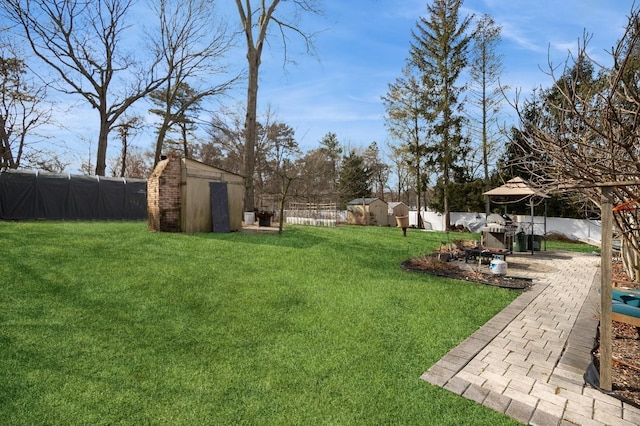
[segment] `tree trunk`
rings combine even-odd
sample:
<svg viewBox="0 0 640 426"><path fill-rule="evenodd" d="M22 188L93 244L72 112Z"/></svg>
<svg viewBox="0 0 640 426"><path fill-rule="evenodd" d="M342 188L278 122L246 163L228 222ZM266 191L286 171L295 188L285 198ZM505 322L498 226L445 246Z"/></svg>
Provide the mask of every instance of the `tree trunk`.
<svg viewBox="0 0 640 426"><path fill-rule="evenodd" d="M125 177L126 171L127 151L127 137L126 132L123 136L123 141L122 139L123 146L122 153L122 157L121 162L122 160L120 177Z"/></svg>
<svg viewBox="0 0 640 426"><path fill-rule="evenodd" d="M421 212L422 207L421 202L421 176L420 172L419 159L417 159L416 176L416 201L418 214L417 223L417 227L420 229L424 228Z"/></svg>
<svg viewBox="0 0 640 426"><path fill-rule="evenodd" d="M181 127L183 143L184 158L191 158L189 151L188 145L186 124L183 124Z"/></svg>
<svg viewBox="0 0 640 426"><path fill-rule="evenodd" d="M9 137L6 132L5 123L4 117L0 116L0 170L7 168L18 168L15 165L11 149L9 142Z"/></svg>
<svg viewBox="0 0 640 426"><path fill-rule="evenodd" d="M483 73L482 94L482 146L483 158L484 180L484 188L485 192L490 190L489 164L489 154L488 152L489 146L487 130L487 122L488 118L487 109L488 108L486 90L486 77ZM489 197L485 196L485 217L490 214L490 202Z"/></svg>
<svg viewBox="0 0 640 426"><path fill-rule="evenodd" d="M245 190L244 211L254 211L254 182L253 178L255 166L255 147L257 127L257 104L259 59L258 52L254 49L250 49L248 53L249 65L249 73L247 95L247 107L245 123L244 171L245 179Z"/></svg>
<svg viewBox="0 0 640 426"><path fill-rule="evenodd" d="M450 219L449 196L449 187L450 183L448 178L445 178L445 181L443 191L443 199L444 205L443 203L444 215L444 225L445 231L449 231L451 221Z"/></svg>
<svg viewBox="0 0 640 426"><path fill-rule="evenodd" d="M285 175L282 180L283 187L281 196L282 195L279 208L279 224L278 233L281 234L283 233L284 215L284 208L289 188L291 183L293 179L289 178Z"/></svg>
<svg viewBox="0 0 640 426"><path fill-rule="evenodd" d="M105 176L106 170L106 154L108 141L109 125L105 119L101 119L97 150L96 166L95 171L96 176Z"/></svg>
<svg viewBox="0 0 640 426"><path fill-rule="evenodd" d="M156 141L155 153L154 158L154 169L156 165L157 165L161 158L164 145L164 141L168 130L170 126L169 124L170 111L168 107L165 111L162 124L158 129L158 133Z"/></svg>

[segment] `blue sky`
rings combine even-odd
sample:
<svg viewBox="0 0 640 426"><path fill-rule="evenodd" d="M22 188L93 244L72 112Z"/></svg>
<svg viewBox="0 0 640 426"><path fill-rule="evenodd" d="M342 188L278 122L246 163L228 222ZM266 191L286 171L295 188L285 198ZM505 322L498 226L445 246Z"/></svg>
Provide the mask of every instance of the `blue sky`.
<svg viewBox="0 0 640 426"><path fill-rule="evenodd" d="M426 14L426 2L422 0L360 0L338 1L325 1L325 17L314 22L318 27L325 23L328 29L316 37L317 57L299 57L300 63L297 67L290 66L284 75L279 55L265 55L259 97L262 106L269 102L278 112L278 118L293 127L304 150L316 148L320 139L329 131L336 133L341 142L350 146L366 146L375 140L382 146L389 140L384 124L384 108L381 99L392 82L399 76L408 54L414 28L419 17ZM502 43L500 47L504 65L503 83L527 93L538 86L549 87L551 79L547 74L549 58L556 65L562 65L570 51L576 51L577 45L585 30L593 34L589 49L594 58L608 65L610 56L605 53L621 37L632 2L615 0L565 0L560 2L548 0L466 0L463 6L463 14L490 14L502 29ZM505 106L507 115L511 108Z"/></svg>
<svg viewBox="0 0 640 426"><path fill-rule="evenodd" d="M318 147L320 139L329 132L336 133L340 142L347 147L365 147L375 140L383 149L388 140L384 122L384 107L381 99L388 87L400 75L409 51L413 30L419 17L426 14L426 0L323 0L323 16L304 16L300 28L317 33L315 39L316 55L306 55L299 39L292 35L289 54L298 64L283 66L283 57L278 43L272 43L273 49L267 47L263 53L259 93L259 108L263 113L269 105L276 114L276 119L293 127L300 147L304 152ZM502 43L498 52L503 55L504 71L502 82L529 95L534 87L549 87L551 79L546 74L549 58L556 65L562 65L570 50L574 51L585 30L593 35L589 49L592 55L606 65L610 62L605 50L611 48L621 36L633 1L627 0L465 0L461 15L489 13L502 28ZM65 131L57 131L57 138L64 140L73 158L86 160L89 150L88 141L93 141L94 152L97 129L95 113L78 103L76 109L65 113ZM229 25L238 26L237 10L231 0L220 0L228 9L221 11L221 15L231 20ZM145 150L152 148L154 139L152 130L137 136L133 144ZM245 86L241 85L224 100L225 104L234 105L245 100ZM239 48L230 55L230 61L243 65L244 55L241 38ZM120 148L118 141L112 135L108 155L117 155ZM78 165L74 164L66 171L77 172ZM140 108L146 110L149 105L141 104Z"/></svg>

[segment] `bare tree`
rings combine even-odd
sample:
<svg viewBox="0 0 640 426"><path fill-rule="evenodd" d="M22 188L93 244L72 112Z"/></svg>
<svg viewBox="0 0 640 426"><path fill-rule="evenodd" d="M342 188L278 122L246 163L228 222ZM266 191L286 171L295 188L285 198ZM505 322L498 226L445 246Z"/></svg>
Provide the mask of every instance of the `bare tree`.
<svg viewBox="0 0 640 426"><path fill-rule="evenodd" d="M254 194L253 175L255 163L254 152L257 135L257 102L259 70L263 48L268 36L268 29L271 22L279 29L284 48L285 64L288 60L286 32L291 31L303 37L309 51L312 45L310 36L300 30L297 22L300 12L319 13L318 1L310 0L293 0L289 1L273 0L269 1L236 0L237 7L247 46L248 76L245 128L244 170L245 178L245 211L254 211ZM284 4L285 9L278 8L279 4ZM276 9L281 12L281 16L276 15Z"/></svg>
<svg viewBox="0 0 640 426"><path fill-rule="evenodd" d="M167 80L166 73L159 71L163 52L159 46L143 50L150 53L150 58L144 63L134 57L132 49L127 51L125 42L126 30L130 28L127 19L133 4L133 0L72 0L60 1L40 0L4 0L0 4L1 9L11 21L18 25L36 57L43 61L60 79L61 83L56 86L63 93L82 97L92 108L97 110L99 117L99 130L95 171L97 175L105 175L108 136L117 119L134 103L156 89Z"/></svg>
<svg viewBox="0 0 640 426"><path fill-rule="evenodd" d="M400 142L395 148L400 152L404 153L403 157L414 177L416 196L415 201L419 213L422 207L422 192L424 178L425 158L427 154L426 143L428 136L428 124L426 119L427 109L423 86L412 68L411 64L407 64L403 71L403 77L397 78L395 82L389 85L388 94L382 98L386 109L385 123L394 139ZM418 214L418 227L423 228L422 217Z"/></svg>
<svg viewBox="0 0 640 426"><path fill-rule="evenodd" d="M507 87L501 87L499 80L503 70L502 57L497 52L497 48L501 40L501 29L490 16L485 14L478 20L476 29L473 38L474 46L470 62L471 90L472 102L480 108L481 115L478 121L480 125L480 135L481 165L483 172L484 188L485 192L491 189L489 170L490 164L496 157L498 142L500 134L497 121L502 101L504 100L503 92ZM485 205L485 213L489 214L490 203L487 197Z"/></svg>
<svg viewBox="0 0 640 426"><path fill-rule="evenodd" d="M278 232L282 235L284 226L284 212L285 204L290 194L291 184L300 178L300 174L295 165L289 158L284 158L276 174L280 181L279 206L279 223Z"/></svg>
<svg viewBox="0 0 640 426"><path fill-rule="evenodd" d="M41 152L35 149L29 150L28 136L32 136L35 129L51 121L51 109L42 107L46 94L46 86L36 84L34 80L29 77L29 72L25 62L15 53L10 45L0 45L0 170L19 168L25 159L31 159L35 162L42 162L42 165L46 165L46 161L40 157ZM54 168L60 165L58 160Z"/></svg>
<svg viewBox="0 0 640 426"><path fill-rule="evenodd" d="M165 136L174 125L182 130L184 154L189 157L186 135L188 128L194 125L197 117L191 116L198 113L204 100L209 97L222 94L236 82L238 77L226 77L226 70L221 60L231 46L225 25L215 19L214 2L207 0L162 0L155 4L156 14L160 17L162 54L169 76L163 87L153 92L153 100L159 106L151 111L161 116L161 121L158 127L154 162L158 162L162 153ZM216 84L211 84L217 76L221 80Z"/></svg>
<svg viewBox="0 0 640 426"><path fill-rule="evenodd" d="M283 233L284 215L284 207L290 193L291 185L294 181L299 179L299 171L296 166L295 161L301 153L292 128L284 123L278 122L273 122L264 129L265 139L268 143L263 147L264 151L263 153L269 174L270 185L263 189L263 193L272 194L278 200L279 218L279 233Z"/></svg>
<svg viewBox="0 0 640 426"><path fill-rule="evenodd" d="M282 179L289 175L287 170L283 175L281 168L288 162L289 169L293 169L293 165L295 158L299 156L300 150L297 142L295 139L295 132L291 127L281 122L272 122L265 126L260 133L264 134L262 147L258 154L261 158L263 162L261 169L261 182L259 198L264 196L275 195L282 196L284 183Z"/></svg>
<svg viewBox="0 0 640 426"><path fill-rule="evenodd" d="M123 177L144 179L149 177L153 170L153 152L149 150L144 151L139 147L131 145L127 151L125 171ZM122 157L114 157L111 161L111 173L114 177L121 173L122 167Z"/></svg>
<svg viewBox="0 0 640 426"><path fill-rule="evenodd" d="M411 173L409 169L409 165L411 161L407 150L389 143L387 144L388 150L387 157L391 164L389 168L389 172L395 172L396 178L396 187L394 192L392 189L392 194L395 192L394 200L406 202L407 205L411 205L409 191L411 179Z"/></svg>
<svg viewBox="0 0 640 426"><path fill-rule="evenodd" d="M242 113L242 106L237 109L224 109L218 113L213 115L208 130L209 141L200 146L200 153L210 155L206 158L201 158L204 162L224 169L234 173L241 174L242 172L244 153L244 127Z"/></svg>
<svg viewBox="0 0 640 426"><path fill-rule="evenodd" d="M374 141L364 151L363 156L366 166L371 171L371 182L373 189L372 191L374 195L384 201L385 199L385 190L389 175L389 166L380 160L380 151L376 142Z"/></svg>
<svg viewBox="0 0 640 426"><path fill-rule="evenodd" d="M542 189L572 191L584 194L597 206L600 201L600 193L596 186L603 183L623 181L640 182L640 100L640 11L636 8L631 11L625 33L611 52L612 66L606 69L590 58L586 50L590 36L586 33L575 57L569 58L565 64L563 76L554 75L554 67L550 65L550 73L554 81L553 87L529 101L516 106L520 117L523 137L515 141L520 150L520 167L527 168L530 175ZM621 205L632 201L636 204L630 209L622 209L614 215L617 226L625 243L637 254L640 250L640 233L638 207L639 184L614 186L612 192L614 203ZM627 265L627 271L633 277L638 268L637 260L632 259L633 265Z"/></svg>
<svg viewBox="0 0 640 426"><path fill-rule="evenodd" d="M130 145L130 138L134 137L136 134L144 125L142 117L136 115L132 116L124 115L120 117L118 124L114 125L114 130L116 130L122 143L122 149L119 163L120 167L120 177L125 177L128 169L128 156Z"/></svg>

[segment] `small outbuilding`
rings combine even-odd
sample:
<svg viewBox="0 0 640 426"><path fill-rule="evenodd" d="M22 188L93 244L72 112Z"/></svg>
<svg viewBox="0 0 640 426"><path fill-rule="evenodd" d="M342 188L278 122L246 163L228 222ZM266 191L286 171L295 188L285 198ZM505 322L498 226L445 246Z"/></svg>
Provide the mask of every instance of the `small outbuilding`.
<svg viewBox="0 0 640 426"><path fill-rule="evenodd" d="M409 206L402 202L389 202L388 204L387 221L388 225L393 226L396 222L396 217L408 217L409 213Z"/></svg>
<svg viewBox="0 0 640 426"><path fill-rule="evenodd" d="M377 198L357 198L347 203L347 224L365 225L387 226L388 222L387 216L388 212L388 207L386 202Z"/></svg>
<svg viewBox="0 0 640 426"><path fill-rule="evenodd" d="M228 232L240 230L242 226L244 187L244 177L194 160L179 157L174 155L158 163L147 183L148 192L147 201L149 228L156 231L193 233L202 232Z"/></svg>

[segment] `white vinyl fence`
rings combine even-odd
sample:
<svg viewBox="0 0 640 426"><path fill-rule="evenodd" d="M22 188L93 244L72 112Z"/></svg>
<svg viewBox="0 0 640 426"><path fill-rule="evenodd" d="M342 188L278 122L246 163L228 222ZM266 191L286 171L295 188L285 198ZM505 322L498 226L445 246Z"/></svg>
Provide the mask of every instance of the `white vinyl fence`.
<svg viewBox="0 0 640 426"><path fill-rule="evenodd" d="M546 217L546 234L559 233L571 239L587 242L598 245L601 239L601 224L600 220L589 220ZM481 227L485 225L485 215L477 213L467 213L451 212L451 222L456 225L460 225L475 232L479 231ZM422 211L422 216L426 229L442 231L446 229L444 225L444 216L438 213ZM519 231L531 234L531 215L512 215L512 220L519 225ZM545 231L545 218L542 216L533 216L533 230L535 235L543 235ZM411 227L417 226L417 211L411 211L409 217Z"/></svg>
<svg viewBox="0 0 640 426"><path fill-rule="evenodd" d="M577 240L599 245L601 238L601 220L588 220L546 217L546 234L556 233L561 234L573 240ZM334 210L330 214L313 211L312 213L297 211L285 211L286 223L312 226L331 227L341 223L346 223L346 211ZM474 232L479 232L481 227L485 225L485 213L471 213L451 212L451 222L455 225L459 225ZM426 230L445 231L444 218L442 214L434 212L422 211L422 217ZM531 234L531 215L512 215L512 220L519 225L519 231ZM541 216L533 216L533 234L542 236L545 232L545 218ZM409 211L409 227L417 227L418 211Z"/></svg>

